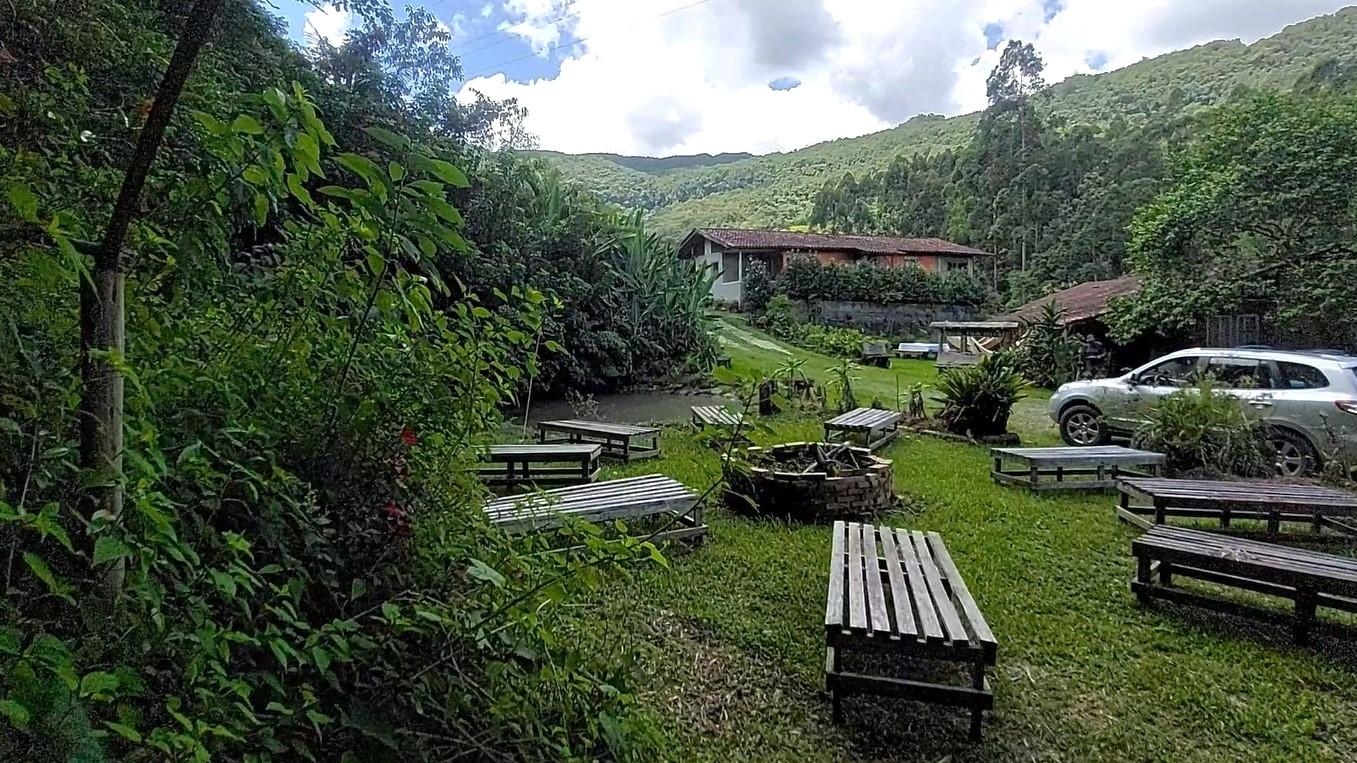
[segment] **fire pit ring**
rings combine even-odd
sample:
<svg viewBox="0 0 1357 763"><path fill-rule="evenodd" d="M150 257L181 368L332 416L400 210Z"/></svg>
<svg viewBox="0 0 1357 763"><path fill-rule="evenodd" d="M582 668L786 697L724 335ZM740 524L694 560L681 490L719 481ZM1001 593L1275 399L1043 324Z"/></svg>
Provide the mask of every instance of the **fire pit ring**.
<svg viewBox="0 0 1357 763"><path fill-rule="evenodd" d="M724 500L731 509L742 513L781 516L807 521L819 521L870 517L895 505L892 461L873 455L869 449L835 443L796 442L766 448L754 447L746 449L745 466L728 468Z"/></svg>

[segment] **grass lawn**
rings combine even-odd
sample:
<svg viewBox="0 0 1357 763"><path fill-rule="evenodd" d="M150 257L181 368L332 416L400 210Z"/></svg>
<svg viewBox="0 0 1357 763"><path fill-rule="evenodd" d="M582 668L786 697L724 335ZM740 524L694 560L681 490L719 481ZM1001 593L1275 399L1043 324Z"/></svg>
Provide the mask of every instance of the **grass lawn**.
<svg viewBox="0 0 1357 763"><path fill-rule="evenodd" d="M966 711L868 696L845 701L846 724L833 725L823 687L823 618L829 548L828 527L746 519L719 509L708 512L712 532L706 544L692 551L674 550L671 569L651 569L611 588L589 622L612 648L634 653L647 678L642 697L671 739L673 760L1027 760L1292 761L1357 759L1357 660L1350 643L1321 635L1309 649L1292 646L1285 626L1256 625L1165 603L1142 609L1129 592L1131 529L1115 521L1110 494L1041 496L991 483L985 448L926 438L901 438L882 452L894 462L896 486L909 505L881 519L895 526L940 532L999 641L998 666L992 671L996 711L986 719L983 742L968 743ZM607 469L605 478L660 471L702 490L718 477L718 456L679 427L664 432L664 458ZM863 368L859 399L893 401L897 373L903 384L936 378L931 363L897 361L891 370ZM1032 395L1013 422L1026 442L1055 442L1054 428L1043 418L1044 395ZM818 418L788 414L771 419L773 433L754 433L760 443L818 438ZM737 370L771 369L787 356L737 340L748 330L740 326L727 348ZM800 351L812 376L823 380L832 359Z"/></svg>

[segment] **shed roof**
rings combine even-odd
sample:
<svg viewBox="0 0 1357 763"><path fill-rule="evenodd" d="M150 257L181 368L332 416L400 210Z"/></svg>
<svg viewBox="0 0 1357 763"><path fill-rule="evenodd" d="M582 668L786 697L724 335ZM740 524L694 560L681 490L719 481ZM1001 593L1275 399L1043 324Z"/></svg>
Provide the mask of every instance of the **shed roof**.
<svg viewBox="0 0 1357 763"><path fill-rule="evenodd" d="M735 249L849 251L875 255L936 255L959 256L991 256L988 252L937 238L918 238L808 233L789 231L728 228L696 228L684 239L684 248L695 237L705 238L720 246Z"/></svg>
<svg viewBox="0 0 1357 763"><path fill-rule="evenodd" d="M1064 323L1071 323L1101 316L1108 311L1110 300L1116 297L1129 296L1139 291L1142 282L1138 276L1130 275L1114 279L1085 282L1029 302L1004 315L995 316L994 320L1021 321L1033 321L1039 318L1046 304L1053 302L1065 310Z"/></svg>

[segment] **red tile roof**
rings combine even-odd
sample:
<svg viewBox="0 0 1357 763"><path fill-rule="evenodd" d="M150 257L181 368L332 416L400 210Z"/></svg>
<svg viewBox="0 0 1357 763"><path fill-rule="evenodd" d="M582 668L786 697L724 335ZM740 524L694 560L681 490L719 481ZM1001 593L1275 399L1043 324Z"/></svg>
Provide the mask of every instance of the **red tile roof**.
<svg viewBox="0 0 1357 763"><path fill-rule="evenodd" d="M722 228L696 228L684 241L698 235L721 246L734 249L750 249L850 251L866 254L899 255L939 254L953 256L990 256L988 252L936 238L914 238L806 233L787 231Z"/></svg>
<svg viewBox="0 0 1357 763"><path fill-rule="evenodd" d="M996 316L994 320L1036 321L1047 303L1053 301L1066 310L1065 322L1070 323L1100 316L1108 311L1108 301L1115 297L1128 296L1137 292L1142 285L1138 276L1128 275L1116 279L1086 282L1048 295L1028 303L1004 315Z"/></svg>

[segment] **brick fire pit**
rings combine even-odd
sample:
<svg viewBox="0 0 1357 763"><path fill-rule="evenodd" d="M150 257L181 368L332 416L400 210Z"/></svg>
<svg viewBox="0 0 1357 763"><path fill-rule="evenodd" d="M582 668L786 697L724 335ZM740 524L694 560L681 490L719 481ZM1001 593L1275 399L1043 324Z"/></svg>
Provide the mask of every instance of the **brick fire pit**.
<svg viewBox="0 0 1357 763"><path fill-rule="evenodd" d="M778 445L770 448L748 448L746 458L749 469L731 469L727 475L726 504L734 510L744 513L782 516L808 521L822 521L872 516L895 505L892 461L873 455L867 448L845 447L840 444L803 442Z"/></svg>

